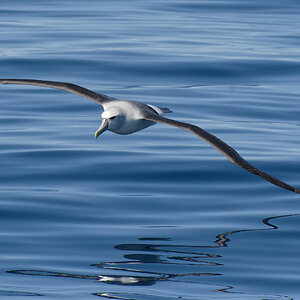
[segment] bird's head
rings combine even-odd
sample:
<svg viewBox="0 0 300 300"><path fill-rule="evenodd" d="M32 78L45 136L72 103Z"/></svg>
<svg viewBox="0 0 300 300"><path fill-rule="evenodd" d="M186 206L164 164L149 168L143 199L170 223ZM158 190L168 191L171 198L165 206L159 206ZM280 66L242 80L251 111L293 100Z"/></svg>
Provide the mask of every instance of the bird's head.
<svg viewBox="0 0 300 300"><path fill-rule="evenodd" d="M95 134L95 138L97 139L99 135L103 133L104 131L109 130L114 132L119 130L123 125L125 121L125 115L121 108L115 107L109 107L111 108L105 110L102 114L101 116L102 120L100 127L96 130Z"/></svg>

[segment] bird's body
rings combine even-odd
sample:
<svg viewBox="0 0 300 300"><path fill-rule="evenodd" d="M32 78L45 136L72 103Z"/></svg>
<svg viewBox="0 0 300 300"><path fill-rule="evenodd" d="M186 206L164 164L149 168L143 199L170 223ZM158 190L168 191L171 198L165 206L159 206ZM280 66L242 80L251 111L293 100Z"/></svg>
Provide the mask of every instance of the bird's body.
<svg viewBox="0 0 300 300"><path fill-rule="evenodd" d="M163 115L163 113L159 108L152 105L148 105L141 103L127 100L127 101L116 100L103 104L104 111L101 116L103 120L104 119L109 120L113 118L110 122L110 127L109 125L108 130L113 132L117 134L125 135L133 133L151 126L155 124L155 122L143 119L144 113L158 113L159 115Z"/></svg>
<svg viewBox="0 0 300 300"><path fill-rule="evenodd" d="M235 164L273 184L296 193L300 194L300 190L256 168L238 154L235 150L222 140L202 129L194 125L163 117L163 115L172 111L166 108L162 108L151 105L133 101L123 100L119 100L90 90L74 84L61 82L48 81L29 79L0 79L0 83L5 84L21 84L41 86L63 90L80 95L93 101L103 106L102 123L95 133L96 138L106 130L119 134L124 135L133 133L151 126L158 122L176 127L182 129L191 133L208 143Z"/></svg>

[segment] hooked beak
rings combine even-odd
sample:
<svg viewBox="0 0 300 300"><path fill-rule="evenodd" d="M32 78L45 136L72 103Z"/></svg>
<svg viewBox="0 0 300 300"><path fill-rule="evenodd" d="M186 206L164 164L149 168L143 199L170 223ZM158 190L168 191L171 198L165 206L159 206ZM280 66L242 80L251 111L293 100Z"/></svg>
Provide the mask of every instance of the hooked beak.
<svg viewBox="0 0 300 300"><path fill-rule="evenodd" d="M95 133L95 138L97 139L100 134L101 134L108 129L108 123L107 119L104 119L103 118L102 123Z"/></svg>

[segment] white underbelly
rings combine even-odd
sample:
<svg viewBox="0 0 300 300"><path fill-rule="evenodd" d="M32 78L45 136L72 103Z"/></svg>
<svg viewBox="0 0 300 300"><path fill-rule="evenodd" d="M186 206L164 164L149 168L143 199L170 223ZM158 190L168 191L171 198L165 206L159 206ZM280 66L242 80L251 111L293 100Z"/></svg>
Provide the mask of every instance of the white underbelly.
<svg viewBox="0 0 300 300"><path fill-rule="evenodd" d="M128 122L128 120L122 128L114 130L110 130L113 132L117 134L124 135L133 133L139 131L143 129L151 126L155 124L156 123L151 121L145 120L141 120L133 120Z"/></svg>

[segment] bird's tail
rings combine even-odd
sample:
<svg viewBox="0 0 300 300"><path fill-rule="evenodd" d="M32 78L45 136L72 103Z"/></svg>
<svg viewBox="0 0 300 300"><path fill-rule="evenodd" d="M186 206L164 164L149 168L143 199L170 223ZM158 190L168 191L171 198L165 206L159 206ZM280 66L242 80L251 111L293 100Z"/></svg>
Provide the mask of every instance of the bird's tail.
<svg viewBox="0 0 300 300"><path fill-rule="evenodd" d="M165 108L159 107L160 110L164 113L172 113L173 111L167 108Z"/></svg>

